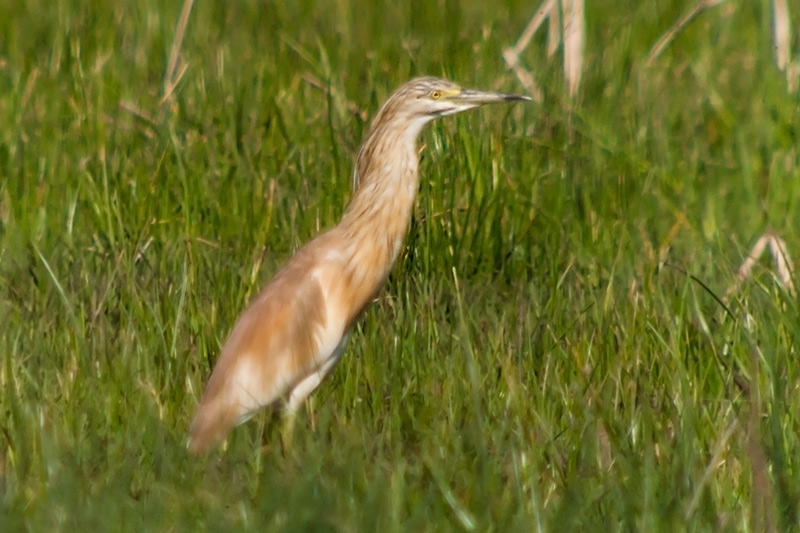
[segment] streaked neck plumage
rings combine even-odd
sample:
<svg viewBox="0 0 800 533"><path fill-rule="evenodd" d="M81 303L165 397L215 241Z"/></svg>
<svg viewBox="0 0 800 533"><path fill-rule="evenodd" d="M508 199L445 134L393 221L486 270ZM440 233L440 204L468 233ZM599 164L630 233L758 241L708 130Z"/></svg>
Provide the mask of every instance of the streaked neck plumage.
<svg viewBox="0 0 800 533"><path fill-rule="evenodd" d="M397 258L407 231L418 188L418 156L417 141L422 127L434 117L421 115L410 119L393 108L391 99L377 115L358 154L354 175L354 194L338 227L350 238L371 250L372 260L368 261L378 276L378 284L383 281Z"/></svg>

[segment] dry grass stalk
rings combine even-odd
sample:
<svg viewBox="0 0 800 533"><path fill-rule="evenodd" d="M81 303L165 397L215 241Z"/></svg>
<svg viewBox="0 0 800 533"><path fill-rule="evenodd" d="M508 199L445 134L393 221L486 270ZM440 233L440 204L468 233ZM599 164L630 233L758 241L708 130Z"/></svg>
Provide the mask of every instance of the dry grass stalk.
<svg viewBox="0 0 800 533"><path fill-rule="evenodd" d="M767 248L768 248L775 264L775 268L778 278L788 291L794 292L793 279L794 276L792 262L785 243L781 238L772 231L768 230L759 238L746 259L738 270L735 283L726 291L723 301L727 302L731 294L737 291L743 282L750 277L752 269Z"/></svg>
<svg viewBox="0 0 800 533"><path fill-rule="evenodd" d="M520 64L518 55L513 48L508 48L503 52L503 56L508 66L514 73L518 80L526 90L537 103L541 103L543 98L542 92L532 74Z"/></svg>
<svg viewBox="0 0 800 533"><path fill-rule="evenodd" d="M787 79L788 87L789 91L793 93L797 91L798 87L798 82L800 79L800 62L791 62L787 69Z"/></svg>
<svg viewBox="0 0 800 533"><path fill-rule="evenodd" d="M702 0L679 19L664 35L663 35L652 49L646 61L646 66L652 66L653 62L658 58L663 51L673 40L677 34L681 31L700 13L725 1L726 0Z"/></svg>
<svg viewBox="0 0 800 533"><path fill-rule="evenodd" d="M689 504L685 510L684 517L687 522L691 519L696 511L707 488L713 476L725 462L725 455L730 449L729 443L734 433L741 427L738 418L734 418L727 426L714 446L710 460L707 463L703 473L699 481L696 485L694 492Z"/></svg>
<svg viewBox="0 0 800 533"><path fill-rule="evenodd" d="M751 381L754 385L750 397L745 438L750 465L752 485L750 503L750 526L752 531L759 531L770 533L777 531L774 521L774 500L769 472L770 466L767 455L760 437L759 424L761 413L761 401L758 384L759 376L759 360L764 357L758 347L753 347L751 357Z"/></svg>
<svg viewBox="0 0 800 533"><path fill-rule="evenodd" d="M800 73L800 64L791 61L791 34L790 17L788 7L786 0L773 0L772 4L773 8L773 35L776 57L776 62L779 69L786 72L787 80L787 84L790 92L797 91L798 77Z"/></svg>
<svg viewBox="0 0 800 533"><path fill-rule="evenodd" d="M800 62L791 62L791 31L789 10L786 0L772 0L773 16L773 39L776 56L776 62L779 69L786 72L788 90L793 93L797 90L800 77ZM672 42L676 35L686 27L700 13L726 1L724 0L701 0L678 20L658 41L653 47L646 61L646 66L651 66L664 50Z"/></svg>
<svg viewBox="0 0 800 533"><path fill-rule="evenodd" d="M773 24L774 22L773 34L776 56L776 60L778 68L783 71L787 68L790 56L790 25L788 9L786 0L773 0Z"/></svg>
<svg viewBox="0 0 800 533"><path fill-rule="evenodd" d="M555 6L550 9L548 19L549 23L548 28L548 34L547 55L550 59L555 53L560 43L561 35L561 19L560 12Z"/></svg>
<svg viewBox="0 0 800 533"><path fill-rule="evenodd" d="M187 64L182 64L177 74L180 50L185 33L194 0L185 0L183 5L170 52L169 60L165 76L164 85L164 94L161 101L163 103L169 100L178 84L185 73L188 66Z"/></svg>
<svg viewBox="0 0 800 533"><path fill-rule="evenodd" d="M584 22L584 0L562 0L563 18L564 62L564 69L569 89L570 96L574 96L579 86L581 77L585 31Z"/></svg>
<svg viewBox="0 0 800 533"><path fill-rule="evenodd" d="M532 74L520 62L519 55L528 45L532 37L545 20L549 18L547 54L550 58L562 41L564 45L564 70L570 95L574 96L579 88L582 71L585 36L584 0L561 0L559 13L559 3L555 0L545 0L531 19L515 45L504 50L503 56L510 70L512 70L520 82L538 103L542 101L542 94Z"/></svg>
<svg viewBox="0 0 800 533"><path fill-rule="evenodd" d="M517 78L523 86L536 102L541 103L542 99L542 94L532 74L519 63L519 55L528 45L532 37L547 17L551 15L553 11L557 11L557 7L556 0L545 0L530 21L515 45L504 50L503 56L508 66L515 74Z"/></svg>
<svg viewBox="0 0 800 533"><path fill-rule="evenodd" d="M552 12L557 10L557 5L555 0L546 0L529 22L528 25L512 49L517 55L525 49L529 43L532 37L547 17L552 16Z"/></svg>

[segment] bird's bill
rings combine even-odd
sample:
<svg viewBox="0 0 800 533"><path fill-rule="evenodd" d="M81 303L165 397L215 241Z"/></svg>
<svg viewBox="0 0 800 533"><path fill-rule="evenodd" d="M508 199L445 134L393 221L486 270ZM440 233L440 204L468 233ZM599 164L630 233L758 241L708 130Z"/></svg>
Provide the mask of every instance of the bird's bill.
<svg viewBox="0 0 800 533"><path fill-rule="evenodd" d="M494 103L518 101L531 101L530 97L519 95L490 92L481 91L470 89L462 89L461 91L448 97L451 102L461 105L474 105L472 106Z"/></svg>

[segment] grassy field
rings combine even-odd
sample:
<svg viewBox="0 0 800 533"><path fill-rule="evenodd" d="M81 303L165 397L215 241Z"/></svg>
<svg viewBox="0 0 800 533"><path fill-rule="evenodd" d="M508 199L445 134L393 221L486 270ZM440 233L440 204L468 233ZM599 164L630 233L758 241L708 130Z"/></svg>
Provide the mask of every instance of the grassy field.
<svg viewBox="0 0 800 533"><path fill-rule="evenodd" d="M723 307L721 300L754 242L770 227L785 240L790 253L800 254L800 172L798 95L789 93L773 58L770 6L764 2L723 4L698 16L649 67L644 65L651 48L689 6L688 2L588 1L584 76L578 98L567 98L560 56L546 57L546 34L539 33L522 56L543 88L543 103L496 107L437 121L423 133L420 195L405 250L382 294L357 326L342 361L297 419L292 449L281 450L278 418L268 413L236 429L223 448L200 460L185 453L186 431L206 379L237 314L297 247L338 220L348 199L353 159L372 115L392 89L416 74L440 75L476 88L523 91L501 58L533 14L536 2L394 2L375 7L362 2L198 2L191 13L167 98L165 86L180 2L1 1L0 44L0 531L559 531L790 530L800 525L800 309L797 298L779 282L766 255Z"/></svg>

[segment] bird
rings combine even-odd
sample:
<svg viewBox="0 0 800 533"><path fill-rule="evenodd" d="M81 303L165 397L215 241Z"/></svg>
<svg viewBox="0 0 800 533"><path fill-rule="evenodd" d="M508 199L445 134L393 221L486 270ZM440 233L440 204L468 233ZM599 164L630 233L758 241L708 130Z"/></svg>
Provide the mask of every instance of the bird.
<svg viewBox="0 0 800 533"><path fill-rule="evenodd" d="M283 400L284 414L290 425L296 412L341 358L351 329L384 284L402 248L409 225L419 185L418 137L426 124L439 117L455 114L487 104L531 100L526 96L466 89L453 82L434 77L418 77L403 84L387 99L375 116L357 154L353 176L352 196L338 224L313 239L296 251L237 319L222 348L191 423L187 447L192 454L204 454L219 445L234 428L264 409Z"/></svg>

